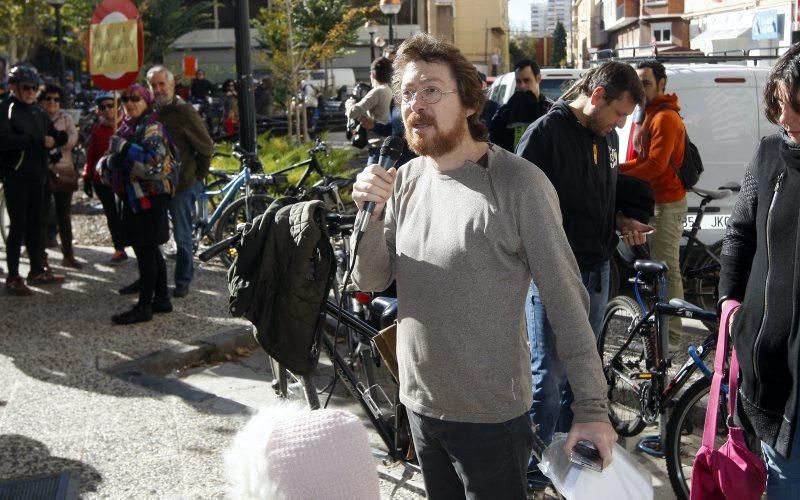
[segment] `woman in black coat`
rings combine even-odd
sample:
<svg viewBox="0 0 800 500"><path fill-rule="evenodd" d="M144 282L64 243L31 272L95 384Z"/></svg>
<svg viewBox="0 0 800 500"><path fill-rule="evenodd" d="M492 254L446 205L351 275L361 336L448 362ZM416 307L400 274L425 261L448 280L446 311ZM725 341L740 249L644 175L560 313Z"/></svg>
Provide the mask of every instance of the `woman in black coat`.
<svg viewBox="0 0 800 500"><path fill-rule="evenodd" d="M774 66L764 90L766 118L780 127L780 132L762 139L748 168L724 239L719 290L721 307L726 300L742 301L742 305L732 318L731 334L738 356L741 380L736 415L737 421L760 438L768 468L767 494L770 500L796 498L800 489L800 438L798 434L800 375L800 223L800 130L800 44L795 44Z"/></svg>

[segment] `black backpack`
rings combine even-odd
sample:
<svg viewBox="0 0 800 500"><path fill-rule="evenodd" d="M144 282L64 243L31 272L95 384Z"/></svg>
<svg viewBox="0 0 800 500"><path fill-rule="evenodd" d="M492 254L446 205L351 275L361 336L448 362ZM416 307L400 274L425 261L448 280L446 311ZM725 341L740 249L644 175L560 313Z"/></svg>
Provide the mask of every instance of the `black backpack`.
<svg viewBox="0 0 800 500"><path fill-rule="evenodd" d="M687 131L685 134L685 150L683 164L678 168L673 167L684 188L688 190L695 186L704 170L702 160L698 149L695 144L690 141Z"/></svg>

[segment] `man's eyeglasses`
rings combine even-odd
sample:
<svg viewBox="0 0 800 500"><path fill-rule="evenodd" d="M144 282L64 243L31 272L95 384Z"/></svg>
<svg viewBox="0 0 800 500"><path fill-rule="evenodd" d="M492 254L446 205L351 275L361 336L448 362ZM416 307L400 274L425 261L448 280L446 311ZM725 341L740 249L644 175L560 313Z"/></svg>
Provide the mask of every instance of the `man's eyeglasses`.
<svg viewBox="0 0 800 500"><path fill-rule="evenodd" d="M60 103L61 101L60 97L52 96L44 96L46 97L42 98L43 101Z"/></svg>
<svg viewBox="0 0 800 500"><path fill-rule="evenodd" d="M39 86L34 84L20 84L19 87L22 91L29 91L27 92L33 91L37 91L39 88Z"/></svg>
<svg viewBox="0 0 800 500"><path fill-rule="evenodd" d="M97 106L98 110L103 111L114 108L113 104L101 104Z"/></svg>
<svg viewBox="0 0 800 500"><path fill-rule="evenodd" d="M439 102L444 95L458 92L454 90L450 91L443 91L434 87L428 87L415 91L406 90L401 92L400 96L403 102L407 103L407 104L412 102L418 97L424 102L428 104L434 104Z"/></svg>
<svg viewBox="0 0 800 500"><path fill-rule="evenodd" d="M128 96L124 95L120 97L121 102L124 103L131 102L136 103L142 100L142 97L141 97L137 95L132 95Z"/></svg>

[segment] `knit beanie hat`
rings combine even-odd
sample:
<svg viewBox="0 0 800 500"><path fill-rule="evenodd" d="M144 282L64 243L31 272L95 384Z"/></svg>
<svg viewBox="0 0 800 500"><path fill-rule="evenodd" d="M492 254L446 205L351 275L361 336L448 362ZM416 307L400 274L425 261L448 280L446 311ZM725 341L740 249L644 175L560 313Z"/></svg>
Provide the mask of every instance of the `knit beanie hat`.
<svg viewBox="0 0 800 500"><path fill-rule="evenodd" d="M290 403L267 407L259 411L237 435L232 446L225 454L231 497L247 499L268 498L272 499L301 500L321 498L330 499L378 499L380 495L376 464L371 453L366 430L356 415L342 410L311 410Z"/></svg>

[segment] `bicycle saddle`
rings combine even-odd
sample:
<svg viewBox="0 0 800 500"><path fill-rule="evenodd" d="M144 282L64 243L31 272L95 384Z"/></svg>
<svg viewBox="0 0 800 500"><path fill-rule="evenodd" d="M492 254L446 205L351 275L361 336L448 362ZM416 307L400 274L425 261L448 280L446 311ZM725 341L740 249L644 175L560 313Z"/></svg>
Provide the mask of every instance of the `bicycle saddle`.
<svg viewBox="0 0 800 500"><path fill-rule="evenodd" d="M687 301L677 298L669 299L669 305L690 311L696 319L707 320L716 320L716 312L712 311L707 311Z"/></svg>
<svg viewBox="0 0 800 500"><path fill-rule="evenodd" d="M668 267L665 263L660 261L644 260L637 260L634 264L635 270L644 274L649 275L656 275L661 274L667 271Z"/></svg>
<svg viewBox="0 0 800 500"><path fill-rule="evenodd" d="M717 200L726 198L732 195L732 190L728 189L720 190L711 190L695 187L690 190L701 196L706 197Z"/></svg>
<svg viewBox="0 0 800 500"><path fill-rule="evenodd" d="M379 296L373 299L369 305L369 308L372 313L380 317L380 328L383 329L391 325L396 320L397 314L397 298Z"/></svg>

